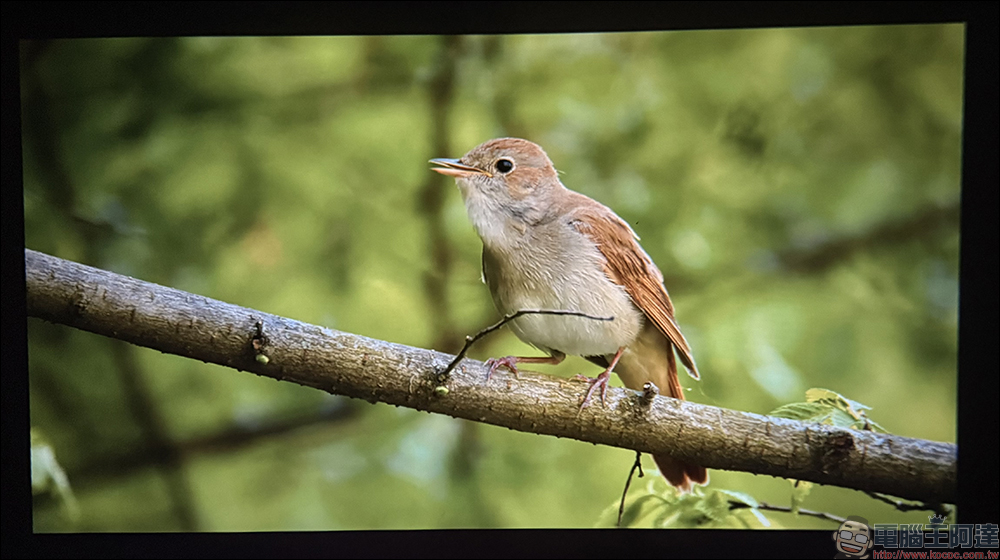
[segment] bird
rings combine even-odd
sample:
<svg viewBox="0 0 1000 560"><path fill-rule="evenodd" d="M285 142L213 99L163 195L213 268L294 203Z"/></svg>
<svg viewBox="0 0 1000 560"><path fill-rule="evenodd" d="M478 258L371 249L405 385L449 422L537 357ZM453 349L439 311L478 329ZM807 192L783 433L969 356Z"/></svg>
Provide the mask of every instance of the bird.
<svg viewBox="0 0 1000 560"><path fill-rule="evenodd" d="M593 317L534 314L521 315L508 324L517 337L547 354L543 357L507 356L488 360L488 380L500 366L518 374L517 364L560 364L567 355L579 355L606 369L592 380L580 408L586 407L597 389L603 404L612 371L631 389L642 390L647 381L656 385L662 395L685 400L678 377L677 358L695 380L700 378L691 350L674 317L674 308L664 284L663 275L640 245L638 235L614 211L599 202L565 187L546 152L537 144L521 138L498 138L482 143L458 159L432 158L433 171L455 178L472 225L482 241L482 274L499 312L506 315L527 309L567 310ZM682 492L690 492L695 484L708 484L706 468L678 460L667 454L654 454L653 459L668 482ZM602 322L592 317L613 318Z"/></svg>

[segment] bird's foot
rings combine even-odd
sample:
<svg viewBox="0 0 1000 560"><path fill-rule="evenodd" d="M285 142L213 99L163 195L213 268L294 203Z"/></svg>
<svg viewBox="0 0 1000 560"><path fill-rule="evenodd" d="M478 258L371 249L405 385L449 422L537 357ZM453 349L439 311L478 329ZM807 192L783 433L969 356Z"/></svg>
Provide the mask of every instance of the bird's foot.
<svg viewBox="0 0 1000 560"><path fill-rule="evenodd" d="M518 357L512 356L506 356L508 357L494 358L490 358L485 362L489 369L488 372L487 381L489 381L496 370L502 366L514 373L516 377L519 377L519 372L516 365L519 360Z"/></svg>
<svg viewBox="0 0 1000 560"><path fill-rule="evenodd" d="M595 390L600 386L601 388L601 402L603 407L605 405L607 388L610 378L610 369L605 371L595 378L591 378L578 374L573 379L589 382L590 386L580 406L580 410L583 410L588 404Z"/></svg>

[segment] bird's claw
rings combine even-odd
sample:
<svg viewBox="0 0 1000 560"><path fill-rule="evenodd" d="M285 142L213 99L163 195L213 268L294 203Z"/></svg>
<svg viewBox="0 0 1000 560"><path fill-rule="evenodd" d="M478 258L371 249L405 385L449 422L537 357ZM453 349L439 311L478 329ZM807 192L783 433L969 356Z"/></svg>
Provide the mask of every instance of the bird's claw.
<svg viewBox="0 0 1000 560"><path fill-rule="evenodd" d="M606 406L606 394L608 385L610 378L610 372L605 371L595 378L591 378L578 374L573 379L589 382L590 386L580 406L580 410L583 410L588 404L594 392L601 385L601 400L602 406Z"/></svg>
<svg viewBox="0 0 1000 560"><path fill-rule="evenodd" d="M509 356L505 357L488 359L485 363L488 367L488 372L487 381L489 381L496 370L502 366L515 374L515 376L519 378L519 372L516 366L517 362L517 358L514 356Z"/></svg>

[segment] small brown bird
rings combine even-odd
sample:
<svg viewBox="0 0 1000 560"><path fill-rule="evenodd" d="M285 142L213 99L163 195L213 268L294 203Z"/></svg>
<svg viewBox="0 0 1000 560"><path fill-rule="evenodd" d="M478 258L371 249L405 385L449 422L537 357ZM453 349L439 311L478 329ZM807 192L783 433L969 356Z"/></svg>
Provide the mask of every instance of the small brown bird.
<svg viewBox="0 0 1000 560"><path fill-rule="evenodd" d="M549 357L508 357L488 360L491 375L501 365L516 373L518 363L559 364L567 354L579 355L606 368L592 383L583 400L584 407L599 386L603 403L612 370L617 373L627 388L640 390L647 381L653 382L662 393L681 400L685 399L678 378L675 352L693 378L699 377L690 348L674 319L674 310L661 273L638 243L638 238L628 224L603 204L566 188L559 179L550 159L540 146L524 139L504 138L484 142L459 159L433 159L434 171L456 178L471 221L483 243L483 276L502 315L531 308L574 311L601 317L613 317L613 321L598 321L581 317L532 314L519 317L509 323L518 338L548 353ZM706 484L709 476L703 467L680 462L667 455L653 455L666 480L682 491L690 491L693 484Z"/></svg>

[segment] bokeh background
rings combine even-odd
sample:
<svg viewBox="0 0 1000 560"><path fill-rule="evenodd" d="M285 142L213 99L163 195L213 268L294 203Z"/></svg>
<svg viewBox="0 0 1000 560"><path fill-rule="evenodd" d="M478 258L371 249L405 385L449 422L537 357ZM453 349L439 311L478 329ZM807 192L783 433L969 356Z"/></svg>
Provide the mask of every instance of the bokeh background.
<svg viewBox="0 0 1000 560"><path fill-rule="evenodd" d="M610 206L632 225L664 275L704 380L682 379L693 401L761 414L802 399L807 388L825 387L872 407L867 414L893 434L955 442L958 274L964 31L962 24L565 35L76 39L21 43L26 247L248 307L366 336L454 353L465 336L498 319L479 273L480 246L452 180L429 171L428 158L458 157L482 141L501 136L527 137L545 147L566 185ZM607 526L619 499L634 453L343 398L29 319L29 364L36 531L205 531ZM855 490L816 486L800 507L884 523L924 523L927 512L902 513ZM773 477L713 471L711 488L742 492L773 504L790 504L793 484ZM533 352L510 333L502 331L474 348L472 358ZM817 518L767 512L770 527L836 528ZM597 374L597 367L577 358L540 370L554 375ZM651 476L632 485L632 493L665 491ZM742 527L735 519L711 525Z"/></svg>

